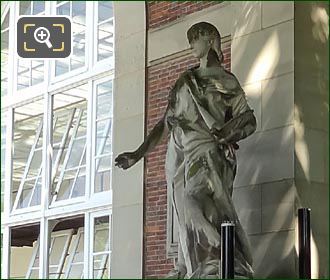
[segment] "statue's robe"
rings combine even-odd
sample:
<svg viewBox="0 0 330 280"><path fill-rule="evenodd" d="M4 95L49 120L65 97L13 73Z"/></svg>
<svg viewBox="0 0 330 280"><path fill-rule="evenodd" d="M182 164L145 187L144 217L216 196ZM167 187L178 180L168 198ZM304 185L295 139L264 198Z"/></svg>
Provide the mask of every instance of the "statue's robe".
<svg viewBox="0 0 330 280"><path fill-rule="evenodd" d="M238 219L232 200L233 184L236 171L236 159L232 147L228 145L219 145L211 131L209 121L213 127L221 128L230 118L234 118L248 111L252 112L246 101L244 92L234 75L220 67L212 67L203 70L197 69L190 69L180 77L173 88L169 100L169 104L165 119L170 131L166 161L166 174L168 187L179 224L179 254L176 269L179 277L192 278L201 278L217 276L219 272L220 246L220 224L225 221L235 221L235 277L252 277L252 260L247 238ZM248 136L249 132L245 133L244 130L249 127L249 131L255 130L255 118L254 122L247 120L242 128L242 135ZM206 112L206 117L201 111Z"/></svg>

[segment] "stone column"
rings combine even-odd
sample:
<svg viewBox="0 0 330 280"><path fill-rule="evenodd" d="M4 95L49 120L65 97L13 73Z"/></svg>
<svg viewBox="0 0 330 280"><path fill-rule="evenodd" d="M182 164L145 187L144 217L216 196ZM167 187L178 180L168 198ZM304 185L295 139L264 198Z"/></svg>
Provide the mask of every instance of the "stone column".
<svg viewBox="0 0 330 280"><path fill-rule="evenodd" d="M136 149L143 142L144 132L145 74L145 38L146 34L145 15L145 4L142 0L137 2L114 2L115 28L115 69L114 92L114 104L113 153L115 157L122 152ZM112 251L111 266L111 278L142 278L143 236L143 159L138 164L126 171L113 167L113 177L112 181L113 193Z"/></svg>

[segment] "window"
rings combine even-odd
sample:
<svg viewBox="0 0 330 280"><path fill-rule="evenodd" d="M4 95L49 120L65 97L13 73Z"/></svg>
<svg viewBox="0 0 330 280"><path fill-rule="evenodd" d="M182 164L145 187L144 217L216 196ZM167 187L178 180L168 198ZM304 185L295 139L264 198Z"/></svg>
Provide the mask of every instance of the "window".
<svg viewBox="0 0 330 280"><path fill-rule="evenodd" d="M44 81L44 60L37 60L21 59L16 60L18 64L17 73L17 90L23 89L40 83ZM19 15L45 15L45 1L19 1Z"/></svg>
<svg viewBox="0 0 330 280"><path fill-rule="evenodd" d="M1 201L10 196L10 201L3 201L10 211L2 214L5 222L3 228L5 245L4 250L5 278L39 278L39 274L46 278L87 278L85 277L109 278L111 250L110 245L110 229L112 158L113 92L114 26L113 5L111 1L4 1L3 7L1 32L2 38L1 64L2 68L1 85L4 98L1 128L2 169L1 180ZM72 54L69 58L52 60L32 60L19 58L11 46L11 37L15 38L16 22L20 15L63 15L71 18L73 35ZM38 256L45 256L46 250L49 250L49 276ZM43 235L51 230L49 242L41 244L39 240L49 240ZM10 175L4 189L4 170ZM88 229L84 228L85 220L89 225ZM6 158L10 161L4 166ZM4 118L5 112L10 118ZM6 145L11 149L6 151ZM44 201L41 195L45 195Z"/></svg>
<svg viewBox="0 0 330 280"><path fill-rule="evenodd" d="M53 131L53 171L54 177L52 186L53 190L53 196L52 203L73 198L84 196L85 192L86 170L86 152L87 148L86 143L87 121L87 103L86 99L88 84L83 85L72 89L60 94L54 95L53 119L53 123L55 123L55 127Z"/></svg>
<svg viewBox="0 0 330 280"><path fill-rule="evenodd" d="M9 48L9 26L10 10L8 10L1 25L1 97L7 95L8 91L8 68Z"/></svg>
<svg viewBox="0 0 330 280"><path fill-rule="evenodd" d="M114 22L112 2L108 1L98 1L97 4L97 61L99 61L113 56L114 46Z"/></svg>
<svg viewBox="0 0 330 280"><path fill-rule="evenodd" d="M111 255L110 240L110 215L102 216L96 216L92 215L93 222L93 226L92 231L93 231L92 238L92 263L93 279L105 279L109 278L110 272L109 273Z"/></svg>
<svg viewBox="0 0 330 280"><path fill-rule="evenodd" d="M95 156L94 160L95 168L94 191L95 193L105 191L110 189L110 184L112 149L112 143L112 81L107 81L96 85L95 104L96 109L95 112L95 124L96 128L95 137Z"/></svg>
<svg viewBox="0 0 330 280"><path fill-rule="evenodd" d="M55 65L55 76L59 76L66 73L79 68L85 66L85 60L86 38L86 1L58 1L56 9L56 14L59 15L68 16L71 18L73 39L72 54L67 59L56 60Z"/></svg>
<svg viewBox="0 0 330 280"><path fill-rule="evenodd" d="M14 111L13 162L12 189L13 210L39 205L40 204L41 186L41 179L42 147L43 115L43 99L17 108Z"/></svg>
<svg viewBox="0 0 330 280"><path fill-rule="evenodd" d="M73 238L70 250L68 262L65 269L64 278L67 279L80 279L83 277L84 259L84 230L83 228L79 228L76 235Z"/></svg>
<svg viewBox="0 0 330 280"><path fill-rule="evenodd" d="M4 200L4 194L5 176L5 162L6 144L6 125L3 123L1 123L1 212L3 212ZM1 120L5 118L5 114L1 116Z"/></svg>
<svg viewBox="0 0 330 280"><path fill-rule="evenodd" d="M71 240L73 232L73 228L69 230L54 232L51 235L49 254L49 277L50 279L54 278L57 279L61 278L64 262L67 256L68 250ZM31 279L39 279L39 237L35 245L29 268L26 275L26 278Z"/></svg>

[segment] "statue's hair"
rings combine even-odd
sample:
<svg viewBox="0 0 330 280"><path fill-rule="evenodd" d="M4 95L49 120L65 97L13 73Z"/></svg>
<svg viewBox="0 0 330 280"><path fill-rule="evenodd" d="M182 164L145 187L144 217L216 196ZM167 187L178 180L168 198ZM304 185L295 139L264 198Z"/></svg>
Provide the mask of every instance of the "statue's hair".
<svg viewBox="0 0 330 280"><path fill-rule="evenodd" d="M223 58L223 55L221 49L221 36L219 32L215 26L207 22L200 22L193 25L189 28L187 32L187 36L189 43L197 39L201 36L209 36L211 40L212 39L214 40L214 44L213 44L212 48L216 53L219 57L219 61L222 62Z"/></svg>

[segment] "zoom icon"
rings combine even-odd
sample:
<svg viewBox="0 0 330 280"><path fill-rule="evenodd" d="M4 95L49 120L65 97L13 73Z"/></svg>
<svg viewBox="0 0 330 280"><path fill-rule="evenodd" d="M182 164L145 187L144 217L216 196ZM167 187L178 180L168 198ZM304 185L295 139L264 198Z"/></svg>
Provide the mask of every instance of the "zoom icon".
<svg viewBox="0 0 330 280"><path fill-rule="evenodd" d="M18 19L17 24L17 52L20 57L25 58L63 58L68 57L71 53L71 42L72 38L71 33L71 22L69 18L61 16L51 17L45 16L43 17L25 16Z"/></svg>

